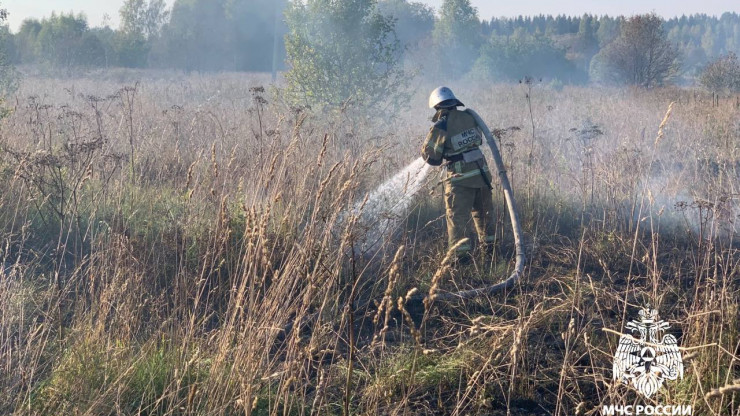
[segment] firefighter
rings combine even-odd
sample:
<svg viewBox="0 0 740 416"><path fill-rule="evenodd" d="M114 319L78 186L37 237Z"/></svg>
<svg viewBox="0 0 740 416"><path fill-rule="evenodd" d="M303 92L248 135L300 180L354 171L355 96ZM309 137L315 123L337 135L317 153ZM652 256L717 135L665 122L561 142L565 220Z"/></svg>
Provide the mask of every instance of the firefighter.
<svg viewBox="0 0 740 416"><path fill-rule="evenodd" d="M485 158L479 147L482 143L482 133L474 119L469 113L457 109L464 106L448 87L438 87L430 94L429 107L435 109L436 113L432 120L434 124L429 131L421 152L425 161L432 166L442 165L446 171L443 182L448 236L448 243L451 248L460 240L466 237L466 232L471 216L481 245L487 252L491 252L494 239L492 212L493 211L491 177ZM459 246L455 253L461 262L466 263L470 261L471 246L469 242Z"/></svg>

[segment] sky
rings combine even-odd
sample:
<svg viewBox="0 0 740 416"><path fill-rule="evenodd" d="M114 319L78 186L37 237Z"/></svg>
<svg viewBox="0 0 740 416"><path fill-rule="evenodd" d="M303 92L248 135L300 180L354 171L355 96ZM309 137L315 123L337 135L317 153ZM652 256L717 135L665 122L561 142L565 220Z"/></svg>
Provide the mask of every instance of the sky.
<svg viewBox="0 0 740 416"><path fill-rule="evenodd" d="M588 0L517 0L471 0L472 5L477 8L481 18L488 19L494 16L511 17L521 15L552 14L581 15L585 13L600 15L606 14L614 16L653 12L667 18L688 14L702 13L718 16L727 11L740 12L740 1L736 0ZM110 17L110 26L117 27L119 19L118 11L125 0L0 0L0 6L7 9L9 13L9 23L12 31L16 32L24 19L29 17L42 18L50 15L52 11L65 12L85 13L91 26L100 26L106 14ZM409 0L423 2L435 8L439 7L443 0ZM166 0L170 7L175 0Z"/></svg>

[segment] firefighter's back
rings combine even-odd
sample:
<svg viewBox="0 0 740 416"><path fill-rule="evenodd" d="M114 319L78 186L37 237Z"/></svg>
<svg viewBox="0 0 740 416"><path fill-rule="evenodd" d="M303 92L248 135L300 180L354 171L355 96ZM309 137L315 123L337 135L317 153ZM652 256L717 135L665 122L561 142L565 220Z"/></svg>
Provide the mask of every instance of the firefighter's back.
<svg viewBox="0 0 740 416"><path fill-rule="evenodd" d="M447 179L451 185L469 187L487 187L490 182L490 173L485 159L479 147L482 143L482 135L473 116L466 112L451 108L448 113L440 119L446 125L442 126L447 133L444 148L444 156L447 168Z"/></svg>

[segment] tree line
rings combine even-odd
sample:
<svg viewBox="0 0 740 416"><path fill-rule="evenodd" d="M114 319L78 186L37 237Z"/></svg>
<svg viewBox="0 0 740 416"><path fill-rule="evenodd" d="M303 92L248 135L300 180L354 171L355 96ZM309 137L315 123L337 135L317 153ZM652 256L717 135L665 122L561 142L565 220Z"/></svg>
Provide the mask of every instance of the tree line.
<svg viewBox="0 0 740 416"><path fill-rule="evenodd" d="M282 16L287 0L177 0L169 10L164 0L126 0L119 12L120 26L114 30L107 21L99 27L90 27L85 14L55 13L41 19L25 19L17 33L11 33L7 26L3 27L0 42L5 55L16 65L40 65L52 69L97 68L104 67L154 68L171 68L189 71L268 71L272 69L274 42L276 36L280 63L284 62L284 49L282 40L286 32Z"/></svg>
<svg viewBox="0 0 740 416"><path fill-rule="evenodd" d="M689 84L702 80L704 68L733 68L740 45L740 15L728 12L720 16L694 15L664 20L653 14L629 17L544 15L483 20L468 0L445 0L437 11L422 3L405 0L293 0L176 0L170 10L163 0L126 0L119 12L122 23L114 30L108 23L91 28L83 14L55 13L46 18L25 20L16 34L4 26L0 32L0 45L5 61L18 65L36 65L53 69L99 68L104 67L170 68L188 71L250 71L291 70L289 75L300 79L299 71L327 72L339 60L350 66L371 58L369 76L378 71L398 75L394 70L420 71L432 78L455 78L472 77L497 81L516 80L526 75L558 84L594 82L654 86L672 82ZM317 47L329 54L311 67L298 68L305 56ZM342 68L336 79L353 77ZM331 97L322 93L328 101L342 100L342 95Z"/></svg>

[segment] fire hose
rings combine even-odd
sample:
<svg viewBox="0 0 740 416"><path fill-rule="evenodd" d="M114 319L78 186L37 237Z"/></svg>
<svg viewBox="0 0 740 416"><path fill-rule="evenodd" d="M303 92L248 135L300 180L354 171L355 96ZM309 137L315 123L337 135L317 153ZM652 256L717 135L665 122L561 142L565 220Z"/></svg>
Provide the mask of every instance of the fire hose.
<svg viewBox="0 0 740 416"><path fill-rule="evenodd" d="M473 116L484 136L493 156L494 162L504 193L511 222L515 244L516 257L514 269L510 276L505 280L499 283L486 287L455 292L438 293L435 297L435 301L449 301L474 298L485 294L489 295L512 287L519 279L523 271L524 265L526 259L523 246L521 226L519 219L518 212L510 183L507 176L505 166L493 136L486 124L477 113L470 109L464 110Z"/></svg>

